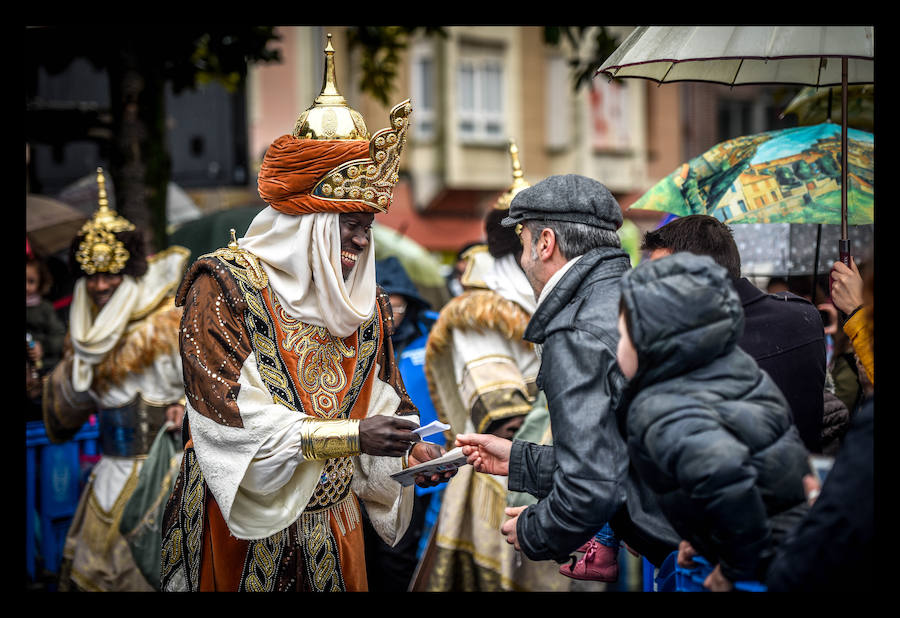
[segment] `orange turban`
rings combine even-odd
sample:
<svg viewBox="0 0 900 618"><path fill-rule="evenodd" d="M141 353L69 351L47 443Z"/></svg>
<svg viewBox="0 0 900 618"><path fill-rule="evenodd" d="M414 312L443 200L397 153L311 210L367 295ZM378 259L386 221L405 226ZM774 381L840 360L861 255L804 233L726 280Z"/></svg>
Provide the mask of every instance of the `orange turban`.
<svg viewBox="0 0 900 618"><path fill-rule="evenodd" d="M325 140L299 139L287 134L275 140L267 150L258 177L258 191L261 198L278 211L286 214L297 215L319 212L374 212L373 208L361 201L346 199L324 199L311 195L312 190L323 177L341 164L357 159L367 159L369 155L369 141L357 140Z"/></svg>

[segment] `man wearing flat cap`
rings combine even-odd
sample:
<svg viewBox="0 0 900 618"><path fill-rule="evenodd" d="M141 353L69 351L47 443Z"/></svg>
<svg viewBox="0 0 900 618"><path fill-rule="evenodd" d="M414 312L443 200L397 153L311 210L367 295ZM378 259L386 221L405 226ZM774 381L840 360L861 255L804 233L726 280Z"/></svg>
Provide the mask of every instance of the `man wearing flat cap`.
<svg viewBox="0 0 900 618"><path fill-rule="evenodd" d="M540 499L535 505L506 509L510 518L500 531L530 559L563 561L608 522L619 537L657 566L678 546L679 538L660 512L653 495L640 490L641 485L630 477L626 443L617 425L616 410L626 383L616 361L619 281L630 268L630 257L621 247L616 231L624 220L617 201L602 183L583 176L570 174L552 176L517 194L502 225L517 228L523 247L521 263L538 302L523 338L534 343L542 361L536 385L547 394L554 444L546 446L480 434L463 434L456 438L476 470L507 475L509 491L525 491Z"/></svg>

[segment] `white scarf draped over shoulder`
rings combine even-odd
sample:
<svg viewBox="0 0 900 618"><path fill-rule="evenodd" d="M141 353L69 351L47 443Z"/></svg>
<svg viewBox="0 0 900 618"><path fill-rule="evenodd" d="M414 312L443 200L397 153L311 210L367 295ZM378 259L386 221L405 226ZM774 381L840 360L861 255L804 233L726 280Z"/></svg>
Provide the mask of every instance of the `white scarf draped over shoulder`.
<svg viewBox="0 0 900 618"><path fill-rule="evenodd" d="M185 248L175 246L148 259L148 271L138 279L124 274L121 282L104 307L94 316L94 307L86 288L87 277L80 277L74 287L73 298L70 314L70 337L74 352L72 380L74 391L86 392L93 382L94 366L100 363L116 344L132 320L137 319L157 306L180 282L189 253Z"/></svg>
<svg viewBox="0 0 900 618"><path fill-rule="evenodd" d="M326 327L331 334L341 337L348 337L371 315L374 308L376 293L374 248L371 236L348 279L344 282L340 258L341 245L339 213L316 213L304 215L287 215L267 206L253 219L246 233L238 242L239 247L250 252L259 259L268 277L270 286L285 311L292 317L309 324Z"/></svg>

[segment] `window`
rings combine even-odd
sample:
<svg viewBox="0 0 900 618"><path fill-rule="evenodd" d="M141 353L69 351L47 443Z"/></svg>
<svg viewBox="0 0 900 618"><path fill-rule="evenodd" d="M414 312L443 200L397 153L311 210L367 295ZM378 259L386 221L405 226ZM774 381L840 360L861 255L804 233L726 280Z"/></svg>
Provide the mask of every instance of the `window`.
<svg viewBox="0 0 900 618"><path fill-rule="evenodd" d="M548 58L547 65L546 110L545 137L548 148L556 150L563 149L569 146L570 141L569 136L569 115L570 111L569 98L572 91L572 85L569 79L569 71L566 59L561 56Z"/></svg>
<svg viewBox="0 0 900 618"><path fill-rule="evenodd" d="M592 82L590 94L592 127L592 144L595 151L624 151L634 147L631 126L631 110L634 105L632 85L626 80L621 83L599 79Z"/></svg>
<svg viewBox="0 0 900 618"><path fill-rule="evenodd" d="M744 201L745 200L738 200L738 204L742 212L747 212L747 207Z"/></svg>
<svg viewBox="0 0 900 618"><path fill-rule="evenodd" d="M461 50L457 70L457 105L458 127L461 140L468 143L505 143L504 112L504 68L502 50L475 46Z"/></svg>
<svg viewBox="0 0 900 618"><path fill-rule="evenodd" d="M430 140L435 137L437 128L436 121L437 116L435 95L436 83L436 64L432 50L428 42L419 42L412 48L412 69L411 82L413 114L413 120L411 126L413 137L422 140Z"/></svg>

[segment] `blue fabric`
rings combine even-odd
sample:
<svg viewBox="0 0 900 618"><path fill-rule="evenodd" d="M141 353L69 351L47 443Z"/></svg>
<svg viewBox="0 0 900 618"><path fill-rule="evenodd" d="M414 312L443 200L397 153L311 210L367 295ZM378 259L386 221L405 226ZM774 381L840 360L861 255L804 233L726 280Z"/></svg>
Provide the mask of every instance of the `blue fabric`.
<svg viewBox="0 0 900 618"><path fill-rule="evenodd" d="M617 549L619 548L619 540L610 526L607 522L600 531L598 531L594 538L601 544L605 546Z"/></svg>
<svg viewBox="0 0 900 618"><path fill-rule="evenodd" d="M424 426L438 419L437 414L431 399L427 381L424 371L425 355L425 347L428 337L427 332L408 344L399 356L398 365L406 390L412 401L419 410L420 424ZM416 495L434 494L443 490L447 484L441 484L435 487L425 488L415 486ZM446 448L446 439L443 433L436 433L423 439ZM425 317L429 319L434 312L427 311Z"/></svg>
<svg viewBox="0 0 900 618"><path fill-rule="evenodd" d="M663 562L659 568L654 579L655 587L655 591L660 592L672 592L676 591L676 570L677 552L672 552Z"/></svg>

